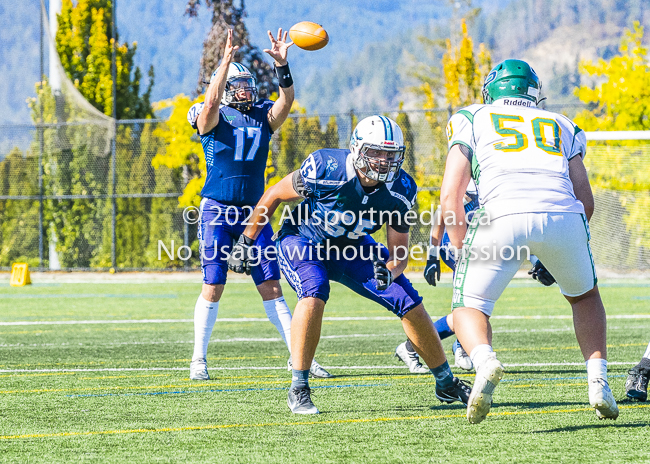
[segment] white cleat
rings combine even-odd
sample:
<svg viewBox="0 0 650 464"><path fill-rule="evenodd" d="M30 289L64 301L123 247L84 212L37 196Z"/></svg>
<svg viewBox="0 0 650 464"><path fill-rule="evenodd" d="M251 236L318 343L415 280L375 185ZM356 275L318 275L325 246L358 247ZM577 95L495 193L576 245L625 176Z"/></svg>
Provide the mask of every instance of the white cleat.
<svg viewBox="0 0 650 464"><path fill-rule="evenodd" d="M421 364L418 354L415 352L410 352L406 347L406 342L401 343L403 344L398 345L395 351L395 356L407 365L411 373L430 373L429 369Z"/></svg>
<svg viewBox="0 0 650 464"><path fill-rule="evenodd" d="M594 408L599 419L611 419L615 420L619 415L619 410L610 388L606 380L600 378L589 380L589 397L590 405Z"/></svg>
<svg viewBox="0 0 650 464"><path fill-rule="evenodd" d="M200 358L191 362L190 367L190 380L209 380L210 378L208 372L206 358Z"/></svg>
<svg viewBox="0 0 650 464"><path fill-rule="evenodd" d="M459 343L455 342L453 346L454 352L455 362L455 366L467 371L471 371L473 368L473 364L470 357Z"/></svg>
<svg viewBox="0 0 650 464"><path fill-rule="evenodd" d="M470 423L477 424L483 421L489 412L492 404L493 392L496 387L504 375L504 369L502 364L493 356L477 369L474 384L469 398L466 417Z"/></svg>
<svg viewBox="0 0 650 464"><path fill-rule="evenodd" d="M335 377L326 370L318 363L314 360L313 359L310 369L310 373L312 377L317 378L332 378Z"/></svg>
<svg viewBox="0 0 650 464"><path fill-rule="evenodd" d="M318 363L313 359L310 369L310 375L314 378L332 378L335 377L326 370ZM290 357L287 362L287 370L292 372L292 358Z"/></svg>

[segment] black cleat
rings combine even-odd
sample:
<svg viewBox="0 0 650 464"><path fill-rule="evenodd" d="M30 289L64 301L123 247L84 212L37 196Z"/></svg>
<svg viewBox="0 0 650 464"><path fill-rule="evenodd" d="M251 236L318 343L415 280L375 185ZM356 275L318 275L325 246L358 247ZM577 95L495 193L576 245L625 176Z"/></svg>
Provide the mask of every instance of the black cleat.
<svg viewBox="0 0 650 464"><path fill-rule="evenodd" d="M635 367L628 372L629 374L625 385L627 398L634 400L645 402L647 399L647 392L650 374L650 370L643 368Z"/></svg>
<svg viewBox="0 0 650 464"><path fill-rule="evenodd" d="M289 389L287 403L292 413L299 414L319 414L319 410L315 406L312 401L310 395L312 390L308 387L299 388L295 387Z"/></svg>
<svg viewBox="0 0 650 464"><path fill-rule="evenodd" d="M439 388L439 383L436 383L436 389L435 393L437 398L442 402L447 403L452 403L456 401L460 401L465 405L467 405L472 388L469 383L454 376L453 381L453 386L446 389Z"/></svg>

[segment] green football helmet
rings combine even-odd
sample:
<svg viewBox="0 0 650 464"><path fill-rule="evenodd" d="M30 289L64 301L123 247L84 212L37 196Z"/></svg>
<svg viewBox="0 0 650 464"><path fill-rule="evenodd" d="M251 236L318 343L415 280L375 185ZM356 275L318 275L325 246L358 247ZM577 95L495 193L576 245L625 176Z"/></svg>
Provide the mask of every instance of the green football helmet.
<svg viewBox="0 0 650 464"><path fill-rule="evenodd" d="M502 62L493 68L486 78L483 85L482 92L483 100L485 104L490 104L499 99L510 97L521 98L535 102L537 104L540 100L539 96L541 91L542 85L541 81L533 69L525 61L510 59Z"/></svg>

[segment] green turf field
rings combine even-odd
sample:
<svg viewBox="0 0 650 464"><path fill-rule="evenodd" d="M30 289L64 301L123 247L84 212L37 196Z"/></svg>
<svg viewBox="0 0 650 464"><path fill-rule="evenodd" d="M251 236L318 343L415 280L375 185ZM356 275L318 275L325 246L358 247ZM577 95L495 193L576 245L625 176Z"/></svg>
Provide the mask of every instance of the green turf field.
<svg viewBox="0 0 650 464"><path fill-rule="evenodd" d="M462 404L444 405L435 399L433 376L410 374L392 356L396 345L405 339L398 319L334 283L317 357L337 378L311 381L314 402L323 413L317 416L292 416L285 403L290 374L285 370L288 354L274 327L268 321L252 284L232 283L226 288L208 355L211 381L193 382L188 379L193 336L192 314L200 284L37 284L23 288L0 287L0 462L258 462L262 463L389 462L650 462L650 403L623 402L626 371L640 359L650 336L650 284L642 282L602 282L601 289L608 312L610 383L621 408L617 422L600 422L588 404L585 368L573 333L569 308L555 287L546 289L533 282L515 281L496 305L493 342L508 372L496 392L492 412L481 425L469 425ZM432 318L446 314L451 296L450 285L434 288L417 283ZM295 296L285 284L290 306L295 305ZM443 342L448 354L453 338ZM454 369L464 379L474 377Z"/></svg>

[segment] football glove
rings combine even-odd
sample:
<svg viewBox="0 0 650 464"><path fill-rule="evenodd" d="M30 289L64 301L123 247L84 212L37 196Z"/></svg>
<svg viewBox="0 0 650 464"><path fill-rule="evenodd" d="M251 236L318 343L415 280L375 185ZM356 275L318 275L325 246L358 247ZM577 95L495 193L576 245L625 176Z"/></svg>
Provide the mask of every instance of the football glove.
<svg viewBox="0 0 650 464"><path fill-rule="evenodd" d="M237 242L233 247L228 260L228 268L237 273L244 273L250 276L251 272L251 266L250 262L255 259L253 246L254 240L241 234Z"/></svg>
<svg viewBox="0 0 650 464"><path fill-rule="evenodd" d="M374 276L377 282L377 290L382 291L388 289L393 280L393 276L391 272L383 261L375 256L373 256Z"/></svg>
<svg viewBox="0 0 650 464"><path fill-rule="evenodd" d="M552 275L545 267L539 259L535 259L533 263L533 267L528 273L534 279L538 281L545 286L550 286L556 282L555 278Z"/></svg>
<svg viewBox="0 0 650 464"><path fill-rule="evenodd" d="M430 254L428 258L424 272L424 276L428 284L432 286L436 286L436 281L439 281L441 276L441 268L440 261L439 257L435 256L434 254Z"/></svg>

